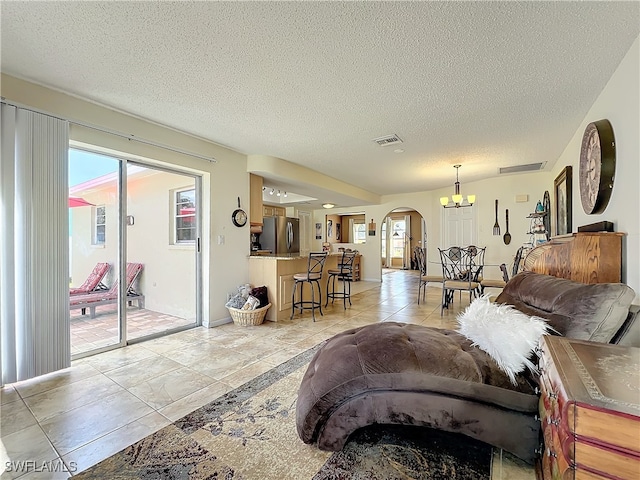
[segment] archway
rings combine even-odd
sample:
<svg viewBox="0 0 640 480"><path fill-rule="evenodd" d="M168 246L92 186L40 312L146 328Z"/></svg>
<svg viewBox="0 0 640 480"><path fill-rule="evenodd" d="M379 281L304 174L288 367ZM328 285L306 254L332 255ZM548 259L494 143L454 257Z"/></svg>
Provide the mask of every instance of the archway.
<svg viewBox="0 0 640 480"><path fill-rule="evenodd" d="M385 216L381 226L380 240L381 244L381 269L389 269L414 270L418 268L414 252L416 247L421 247L425 244L426 234L426 226L422 215L414 209L409 207L400 207L392 210Z"/></svg>

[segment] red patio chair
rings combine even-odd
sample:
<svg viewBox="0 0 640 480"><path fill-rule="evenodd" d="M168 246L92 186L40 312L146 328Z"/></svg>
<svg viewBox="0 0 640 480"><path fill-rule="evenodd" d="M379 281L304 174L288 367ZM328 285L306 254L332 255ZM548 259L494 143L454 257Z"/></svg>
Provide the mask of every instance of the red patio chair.
<svg viewBox="0 0 640 480"><path fill-rule="evenodd" d="M70 295L87 294L96 291L105 291L109 289L103 282L103 280L110 268L109 263L97 263L93 270L85 281L80 287L70 288Z"/></svg>
<svg viewBox="0 0 640 480"><path fill-rule="evenodd" d="M96 307L109 304L117 303L118 299L119 283L117 279L108 291L92 293L70 297L70 310L82 309L82 315L86 314L86 309L90 308L90 317L95 318ZM133 285L143 268L143 264L137 263L127 263L126 277L127 293L127 300L130 306L136 300L139 309L144 308L144 296L134 290Z"/></svg>

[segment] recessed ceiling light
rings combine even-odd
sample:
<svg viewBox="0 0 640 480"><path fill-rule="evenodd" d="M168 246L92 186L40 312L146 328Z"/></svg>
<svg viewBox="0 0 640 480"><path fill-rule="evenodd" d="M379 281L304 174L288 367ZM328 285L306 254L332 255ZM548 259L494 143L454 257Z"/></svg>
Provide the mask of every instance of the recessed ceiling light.
<svg viewBox="0 0 640 480"><path fill-rule="evenodd" d="M325 203L321 206L326 209L330 209L335 207L335 204L329 203Z"/></svg>
<svg viewBox="0 0 640 480"><path fill-rule="evenodd" d="M402 153L405 151L402 149L395 149L394 152L397 153Z"/></svg>

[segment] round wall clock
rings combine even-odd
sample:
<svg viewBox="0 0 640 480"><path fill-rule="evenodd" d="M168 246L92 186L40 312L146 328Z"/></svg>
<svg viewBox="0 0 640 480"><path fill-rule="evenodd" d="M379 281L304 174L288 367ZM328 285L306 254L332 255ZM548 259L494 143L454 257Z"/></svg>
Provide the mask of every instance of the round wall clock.
<svg viewBox="0 0 640 480"><path fill-rule="evenodd" d="M581 203L586 214L599 214L605 210L610 200L614 180L616 159L615 150L615 141L612 126L608 120L604 119L587 124L582 141L579 169Z"/></svg>
<svg viewBox="0 0 640 480"><path fill-rule="evenodd" d="M240 199L238 196L238 209L234 210L232 214L232 221L235 226L240 227L244 226L247 222L248 217L247 216L246 212L240 208Z"/></svg>

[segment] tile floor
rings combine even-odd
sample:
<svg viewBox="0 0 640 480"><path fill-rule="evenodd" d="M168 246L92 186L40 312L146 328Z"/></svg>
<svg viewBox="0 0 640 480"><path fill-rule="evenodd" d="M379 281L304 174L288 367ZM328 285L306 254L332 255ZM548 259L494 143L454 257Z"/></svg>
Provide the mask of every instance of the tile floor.
<svg viewBox="0 0 640 480"><path fill-rule="evenodd" d="M469 303L464 297L440 317L441 290L437 287L428 287L426 301L417 306L417 272L399 270L383 275L383 283L359 282L354 284L353 306L345 311L340 302L330 305L314 324L308 312L291 320L251 327L240 327L231 323L211 329L200 327L75 361L70 368L34 379L6 386L0 390L1 404L1 478L19 478L23 480L35 478L68 478L68 471L79 472L198 408L223 394L339 332L352 327L383 321L396 321L455 329L455 315ZM534 469L499 451L494 454L492 479L534 480Z"/></svg>
<svg viewBox="0 0 640 480"><path fill-rule="evenodd" d="M70 325L71 329L71 354L75 355L118 343L119 339L119 333L117 309L116 305L111 304L96 307L96 318L91 319L88 312L83 316L80 309L71 311ZM135 304L127 308L127 335L129 339L133 339L162 332L175 328L195 323L195 320L190 320L145 309L139 309Z"/></svg>

